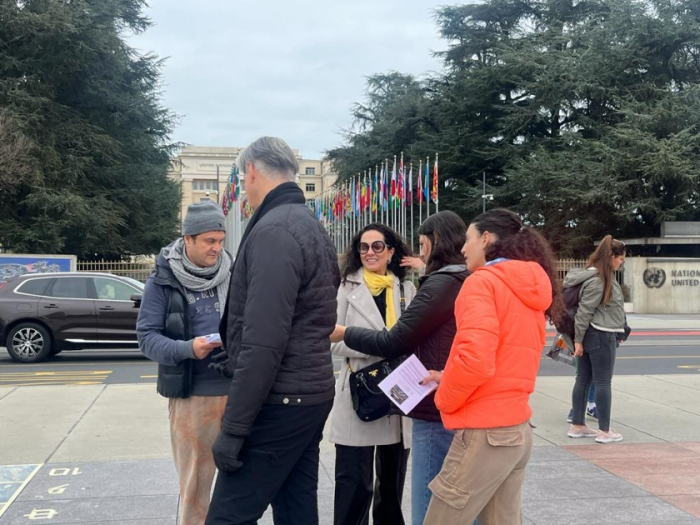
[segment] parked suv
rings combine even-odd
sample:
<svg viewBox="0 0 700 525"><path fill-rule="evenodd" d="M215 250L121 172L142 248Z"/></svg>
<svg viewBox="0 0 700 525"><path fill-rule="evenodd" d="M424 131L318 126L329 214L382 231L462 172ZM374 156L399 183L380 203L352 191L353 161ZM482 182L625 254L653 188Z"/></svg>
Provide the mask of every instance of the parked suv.
<svg viewBox="0 0 700 525"><path fill-rule="evenodd" d="M5 284L0 284L0 344L4 343L11 358L17 362L28 363L39 362L62 351L95 348L137 348L136 323L144 285L138 281L125 277L102 273L66 272L46 274L27 274L9 278Z"/></svg>

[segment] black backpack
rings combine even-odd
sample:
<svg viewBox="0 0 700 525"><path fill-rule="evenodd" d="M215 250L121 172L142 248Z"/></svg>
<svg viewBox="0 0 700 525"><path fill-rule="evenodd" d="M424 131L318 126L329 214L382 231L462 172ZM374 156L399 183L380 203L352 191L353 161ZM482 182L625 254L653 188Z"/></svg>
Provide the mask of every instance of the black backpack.
<svg viewBox="0 0 700 525"><path fill-rule="evenodd" d="M567 335L573 340L575 336L575 316L578 308L580 291L583 283L569 288L565 288L562 295L563 297L564 308L560 320L554 324L558 332L562 334Z"/></svg>

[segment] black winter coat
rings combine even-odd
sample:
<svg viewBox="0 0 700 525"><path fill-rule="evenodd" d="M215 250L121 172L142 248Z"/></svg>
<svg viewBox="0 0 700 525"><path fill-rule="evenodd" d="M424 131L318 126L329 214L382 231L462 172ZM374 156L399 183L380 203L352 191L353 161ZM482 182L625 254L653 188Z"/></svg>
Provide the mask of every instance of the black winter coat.
<svg viewBox="0 0 700 525"><path fill-rule="evenodd" d="M454 304L464 281L469 274L464 265L450 265L422 277L417 294L391 330L377 331L365 328L347 327L344 338L345 345L352 349L369 355L380 356L388 359L407 354L414 353L428 370L444 370L456 331L456 324L454 316ZM440 414L435 405L433 392L419 403L408 415L412 418L437 422L441 421Z"/></svg>
<svg viewBox="0 0 700 525"><path fill-rule="evenodd" d="M266 211L242 245L235 261L228 300L228 313L220 331L233 376L229 397L222 421L222 429L227 433L240 436L248 436L262 403L282 404L291 406L320 404L333 400L335 380L330 350L330 336L336 324L336 299L340 275L335 247L321 224L304 204L279 204Z"/></svg>

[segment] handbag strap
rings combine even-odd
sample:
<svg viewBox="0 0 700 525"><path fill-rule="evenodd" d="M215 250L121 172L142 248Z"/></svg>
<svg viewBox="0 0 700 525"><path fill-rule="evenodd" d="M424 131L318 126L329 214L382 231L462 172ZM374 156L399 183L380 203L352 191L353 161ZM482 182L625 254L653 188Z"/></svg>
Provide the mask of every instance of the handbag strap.
<svg viewBox="0 0 700 525"><path fill-rule="evenodd" d="M406 301L403 280L400 283L400 310L402 315L405 311L406 307ZM346 356L345 361L350 373L355 373L350 364L350 358Z"/></svg>

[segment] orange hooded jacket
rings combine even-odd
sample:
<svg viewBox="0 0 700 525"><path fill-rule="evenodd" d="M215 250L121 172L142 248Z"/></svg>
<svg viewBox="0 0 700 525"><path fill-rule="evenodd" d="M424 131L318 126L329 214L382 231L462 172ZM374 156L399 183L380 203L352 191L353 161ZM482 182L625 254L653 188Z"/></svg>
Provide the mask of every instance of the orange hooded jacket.
<svg viewBox="0 0 700 525"><path fill-rule="evenodd" d="M545 312L552 302L552 289L550 280L540 265L534 262L507 260L479 268L465 281L455 304L457 331L435 400L446 429L479 428L491 428L515 425L528 421L532 414L528 396L533 392L545 341Z"/></svg>

